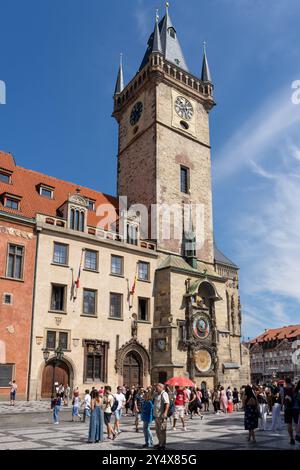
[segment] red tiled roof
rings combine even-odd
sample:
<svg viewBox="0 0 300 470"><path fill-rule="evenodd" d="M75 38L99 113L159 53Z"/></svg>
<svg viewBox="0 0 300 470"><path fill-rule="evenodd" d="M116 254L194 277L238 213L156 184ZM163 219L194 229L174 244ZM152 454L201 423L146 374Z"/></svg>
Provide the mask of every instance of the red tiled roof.
<svg viewBox="0 0 300 470"><path fill-rule="evenodd" d="M300 335L300 324L296 325L292 325L274 329L269 329L267 330L256 338L251 341L252 344L258 342L258 343L266 341L279 340L281 340L285 338L289 339L290 338L295 338Z"/></svg>
<svg viewBox="0 0 300 470"><path fill-rule="evenodd" d="M77 189L80 189L80 195L95 201L95 208L102 204L111 204L117 208L117 198L79 185L74 183L67 182L41 173L23 168L16 165L13 156L4 152L0 151L0 168L12 171L11 185L0 181L0 196L6 193L22 197L20 204L20 210L14 210L3 206L3 197L0 198L0 210L30 218L35 218L37 213L54 217L57 217L57 210L67 201L70 194L77 194ZM48 186L54 187L54 199L48 199L40 195L38 191L38 187L41 183ZM89 210L87 224L95 228L101 217L97 216L95 212Z"/></svg>

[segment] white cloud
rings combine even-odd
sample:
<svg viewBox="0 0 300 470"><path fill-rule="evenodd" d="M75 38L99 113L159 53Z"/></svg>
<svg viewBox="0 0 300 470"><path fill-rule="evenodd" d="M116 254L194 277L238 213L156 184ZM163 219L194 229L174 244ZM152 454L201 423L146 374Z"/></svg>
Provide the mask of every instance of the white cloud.
<svg viewBox="0 0 300 470"><path fill-rule="evenodd" d="M284 90L265 102L261 107L224 146L221 152L217 156L214 168L215 178L217 182L225 179L235 174L252 161L258 161L264 157L268 148L272 145L274 146L281 139L285 132L292 128L298 123L300 123L300 106L293 104L291 99L292 93L292 89L287 85Z"/></svg>

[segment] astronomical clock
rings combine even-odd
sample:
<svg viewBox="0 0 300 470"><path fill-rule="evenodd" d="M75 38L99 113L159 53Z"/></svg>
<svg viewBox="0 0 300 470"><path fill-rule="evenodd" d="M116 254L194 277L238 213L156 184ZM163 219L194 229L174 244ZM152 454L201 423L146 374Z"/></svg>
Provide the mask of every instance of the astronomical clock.
<svg viewBox="0 0 300 470"><path fill-rule="evenodd" d="M190 377L208 377L215 376L217 369L217 336L215 314L215 302L220 299L211 291L210 284L208 284L207 290L202 282L201 292L194 293L192 287L186 295L186 318L183 326L184 330L184 334L181 339L180 346L188 352L188 365Z"/></svg>

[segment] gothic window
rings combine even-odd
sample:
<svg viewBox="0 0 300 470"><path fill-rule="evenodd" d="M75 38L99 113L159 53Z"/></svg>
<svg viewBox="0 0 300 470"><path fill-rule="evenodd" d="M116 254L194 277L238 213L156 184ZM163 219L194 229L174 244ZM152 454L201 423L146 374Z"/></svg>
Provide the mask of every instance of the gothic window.
<svg viewBox="0 0 300 470"><path fill-rule="evenodd" d="M84 367L84 382L106 382L107 378L107 369L108 351L109 343L105 342L100 342L96 340L85 340L84 343L85 348Z"/></svg>

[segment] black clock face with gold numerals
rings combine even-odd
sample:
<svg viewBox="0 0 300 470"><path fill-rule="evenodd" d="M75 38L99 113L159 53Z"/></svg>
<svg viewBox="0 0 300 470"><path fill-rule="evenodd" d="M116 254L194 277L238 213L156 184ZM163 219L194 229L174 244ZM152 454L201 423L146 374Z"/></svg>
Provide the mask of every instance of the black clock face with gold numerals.
<svg viewBox="0 0 300 470"><path fill-rule="evenodd" d="M137 102L133 107L131 112L130 119L130 123L132 126L136 125L140 118L142 114L143 110L143 103L141 102Z"/></svg>

